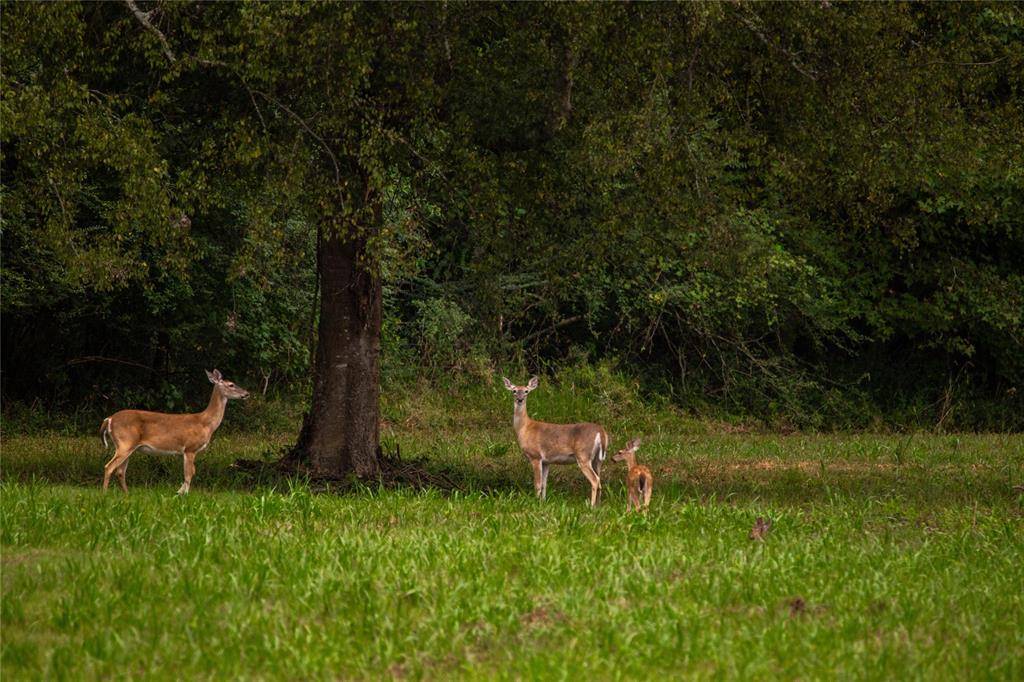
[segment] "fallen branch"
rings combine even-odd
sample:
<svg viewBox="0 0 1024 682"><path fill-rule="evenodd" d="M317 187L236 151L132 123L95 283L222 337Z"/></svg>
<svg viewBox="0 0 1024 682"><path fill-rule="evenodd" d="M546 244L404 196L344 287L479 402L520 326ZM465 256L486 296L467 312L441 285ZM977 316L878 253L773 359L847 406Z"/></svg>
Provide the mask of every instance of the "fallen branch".
<svg viewBox="0 0 1024 682"><path fill-rule="evenodd" d="M75 358L63 364L66 367L90 363L106 363L119 364L144 369L153 373L158 373L161 371L152 367L132 361L115 358L111 358L100 356L84 356L79 358Z"/></svg>

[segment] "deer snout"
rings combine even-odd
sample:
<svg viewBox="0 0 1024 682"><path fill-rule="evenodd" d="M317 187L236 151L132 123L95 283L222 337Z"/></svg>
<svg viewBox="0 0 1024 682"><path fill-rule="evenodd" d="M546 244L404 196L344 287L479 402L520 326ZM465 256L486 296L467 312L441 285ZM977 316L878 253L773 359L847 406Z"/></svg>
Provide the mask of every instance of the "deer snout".
<svg viewBox="0 0 1024 682"><path fill-rule="evenodd" d="M236 385L231 387L232 390L226 396L232 399L245 399L250 396L250 392Z"/></svg>

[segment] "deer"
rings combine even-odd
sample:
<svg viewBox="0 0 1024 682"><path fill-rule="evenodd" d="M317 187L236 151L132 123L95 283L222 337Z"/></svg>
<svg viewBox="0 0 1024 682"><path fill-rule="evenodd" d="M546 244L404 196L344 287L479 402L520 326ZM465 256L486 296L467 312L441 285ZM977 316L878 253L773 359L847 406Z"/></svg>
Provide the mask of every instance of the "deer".
<svg viewBox="0 0 1024 682"><path fill-rule="evenodd" d="M127 460L136 451L183 455L184 464L184 481L176 494L183 495L188 494L195 469L194 461L197 454L207 448L214 433L222 422L228 400L248 398L248 391L223 378L219 370L205 371L213 389L207 408L203 412L188 414L173 414L136 410L122 410L103 420L100 431L105 450L109 447L107 439L109 435L115 447L114 454L104 467L103 491L107 491L111 476L116 470L121 488L127 494L126 474Z"/></svg>
<svg viewBox="0 0 1024 682"><path fill-rule="evenodd" d="M538 387L540 381L534 375L525 386L516 386L508 379L503 377L504 387L513 393L514 401L513 424L519 446L533 468L535 493L540 500L546 499L548 473L550 464L565 464L576 462L591 487L590 506L595 507L599 501L601 492L600 469L607 452L608 436L604 428L595 423L555 424L532 420L528 414L526 405L527 395Z"/></svg>
<svg viewBox="0 0 1024 682"><path fill-rule="evenodd" d="M616 453L612 460L618 462L625 461L628 467L627 476L627 490L628 494L627 509L640 511L641 507L646 512L650 502L653 484L653 477L648 467L636 464L636 452L641 442L641 438L635 438L628 442L625 448Z"/></svg>

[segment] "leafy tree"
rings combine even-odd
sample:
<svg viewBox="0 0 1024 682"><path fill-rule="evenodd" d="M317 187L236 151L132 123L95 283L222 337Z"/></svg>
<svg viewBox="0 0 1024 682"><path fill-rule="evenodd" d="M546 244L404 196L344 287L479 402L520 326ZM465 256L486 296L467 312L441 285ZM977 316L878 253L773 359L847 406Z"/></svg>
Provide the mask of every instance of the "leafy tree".
<svg viewBox="0 0 1024 682"><path fill-rule="evenodd" d="M21 6L8 13L5 27L11 48L4 106L11 119L6 147L15 189L6 214L15 231L4 243L22 256L5 275L17 285L13 301L39 301L30 291L39 279L15 274L34 267L54 251L55 296L87 288L105 292L118 283L132 287L132 272L149 266L146 249L155 250L160 268L182 270L191 264L188 229L193 222L215 216L232 231L244 226L236 269L251 269L292 220L315 225L317 273L320 290L319 337L313 368L313 399L294 455L321 475L377 473L379 348L381 293L378 259L382 191L390 169L408 155L401 131L418 123L417 111L429 103L430 84L414 7L374 5L162 5L146 11L130 1L122 6ZM80 253L96 221L107 227L102 240ZM48 28L41 37L30 29L39 20ZM37 200L50 190L57 202ZM17 249L34 241L38 251ZM63 135L70 145L53 145Z"/></svg>
<svg viewBox="0 0 1024 682"><path fill-rule="evenodd" d="M257 380L291 382L313 370L313 400L294 456L324 475L376 472L379 329L386 328L388 348L418 347L424 365L455 364L471 348L488 350L498 361L522 352L534 363L578 353L625 357L678 398L811 425L842 422L843 404L858 410L915 401L944 420L957 393L996 407L995 425L1019 426L1024 297L1021 75L1024 71L1024 16L1015 4L811 4L240 4L5 4L2 92L4 396L106 391L101 374L83 370L110 359L139 364L168 404L180 403L181 374L194 363L228 357ZM315 322L319 340L309 366L307 331ZM64 330L62 347L44 343Z"/></svg>

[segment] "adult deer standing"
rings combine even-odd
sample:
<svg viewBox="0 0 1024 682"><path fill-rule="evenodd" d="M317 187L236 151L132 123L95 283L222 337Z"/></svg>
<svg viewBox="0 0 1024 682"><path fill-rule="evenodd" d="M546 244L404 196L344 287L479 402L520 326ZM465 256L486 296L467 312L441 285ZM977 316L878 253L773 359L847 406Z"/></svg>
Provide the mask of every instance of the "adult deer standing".
<svg viewBox="0 0 1024 682"><path fill-rule="evenodd" d="M103 491L107 490L112 473L116 471L122 491L127 492L126 477L127 460L132 453L138 450L168 454L181 454L184 459L184 481L177 494L187 494L195 471L194 459L196 455L208 446L213 434L221 424L228 399L245 398L249 395L246 390L223 378L218 369L206 373L214 388L208 406L203 412L191 414L170 414L137 410L122 410L105 419L102 423L100 433L106 448L109 434L115 446L115 453L105 466L103 485Z"/></svg>
<svg viewBox="0 0 1024 682"><path fill-rule="evenodd" d="M608 437L604 428L596 423L552 424L530 419L526 406L527 395L538 386L538 377L532 377L527 386L516 386L503 377L505 387L514 395L514 415L513 424L519 445L533 467L536 495L545 500L549 465L576 462L591 485L591 506L595 506L600 498L600 468L607 451Z"/></svg>

